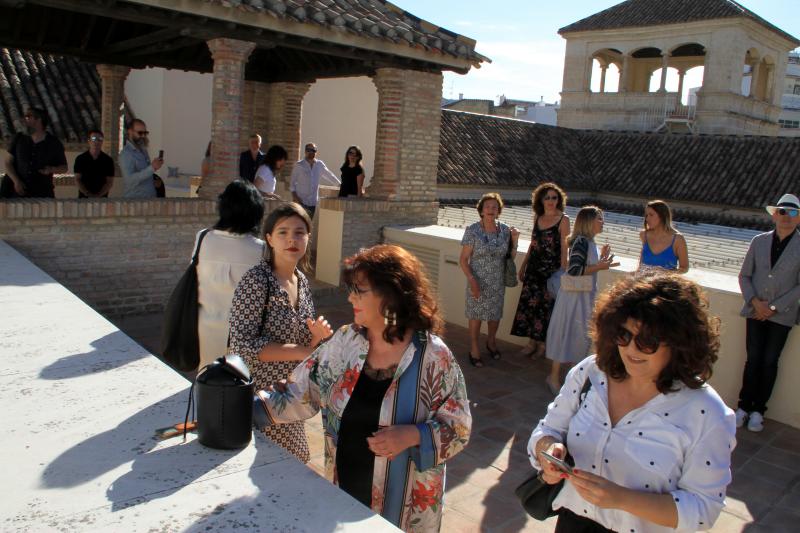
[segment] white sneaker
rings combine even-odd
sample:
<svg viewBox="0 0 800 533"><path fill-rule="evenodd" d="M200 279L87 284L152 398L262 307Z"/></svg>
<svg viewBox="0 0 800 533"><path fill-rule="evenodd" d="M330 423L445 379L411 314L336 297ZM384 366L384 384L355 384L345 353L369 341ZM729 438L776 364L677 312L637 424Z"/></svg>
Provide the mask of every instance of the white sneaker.
<svg viewBox="0 0 800 533"><path fill-rule="evenodd" d="M748 425L747 423L747 429L752 432L759 432L763 430L763 417L759 412L754 412L749 415Z"/></svg>
<svg viewBox="0 0 800 533"><path fill-rule="evenodd" d="M744 424L748 417L748 413L742 409L740 408L738 409L737 409L735 414L736 420L736 426L737 428L741 428Z"/></svg>

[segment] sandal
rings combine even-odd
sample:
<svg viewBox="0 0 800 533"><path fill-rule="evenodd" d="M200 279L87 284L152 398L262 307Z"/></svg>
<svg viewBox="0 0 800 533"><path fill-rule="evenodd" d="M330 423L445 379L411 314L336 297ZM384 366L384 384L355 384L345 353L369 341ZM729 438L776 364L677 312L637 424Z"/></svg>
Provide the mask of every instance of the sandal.
<svg viewBox="0 0 800 533"><path fill-rule="evenodd" d="M531 360L535 361L544 357L546 353L546 346L544 342L538 343L536 348L529 356Z"/></svg>
<svg viewBox="0 0 800 533"><path fill-rule="evenodd" d="M525 345L518 353L523 356L530 356L536 352L536 347L535 345L531 347L530 345Z"/></svg>
<svg viewBox="0 0 800 533"><path fill-rule="evenodd" d="M489 353L493 360L500 360L501 358L501 353L499 350L495 349L494 350L490 348L487 341L486 345L486 349Z"/></svg>
<svg viewBox="0 0 800 533"><path fill-rule="evenodd" d="M480 356L474 357L472 356L471 352L468 352L468 357L471 364L473 366L477 368L482 368L485 366L484 365Z"/></svg>

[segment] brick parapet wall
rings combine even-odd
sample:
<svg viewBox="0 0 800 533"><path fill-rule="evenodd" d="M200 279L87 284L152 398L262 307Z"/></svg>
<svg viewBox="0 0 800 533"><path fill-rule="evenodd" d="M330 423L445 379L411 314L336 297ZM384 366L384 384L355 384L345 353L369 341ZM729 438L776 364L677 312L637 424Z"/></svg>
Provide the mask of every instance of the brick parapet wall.
<svg viewBox="0 0 800 533"><path fill-rule="evenodd" d="M343 199L333 198L321 200L321 208L344 212L344 234L342 240L341 258L345 258L356 253L359 249L383 242L382 229L387 226L416 226L437 224L438 214L438 201L392 201L361 198Z"/></svg>
<svg viewBox="0 0 800 533"><path fill-rule="evenodd" d="M175 284L188 264L197 231L217 221L216 202L209 200L185 199L147 200L28 200L0 201L0 237L102 314L112 318L126 315L160 312Z"/></svg>
<svg viewBox="0 0 800 533"><path fill-rule="evenodd" d="M377 69L373 80L379 96L377 117L374 176L369 189L370 195L376 198L410 201L433 201L436 197L436 180L440 139L442 74L390 68Z"/></svg>

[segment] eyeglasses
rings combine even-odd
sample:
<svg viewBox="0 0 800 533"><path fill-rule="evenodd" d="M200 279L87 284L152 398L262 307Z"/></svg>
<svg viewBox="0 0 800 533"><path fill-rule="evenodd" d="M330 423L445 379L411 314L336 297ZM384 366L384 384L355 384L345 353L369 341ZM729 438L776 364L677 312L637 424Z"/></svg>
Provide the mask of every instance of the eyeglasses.
<svg viewBox="0 0 800 533"><path fill-rule="evenodd" d="M89 139L90 141L95 142L101 142L105 139L103 137L99 136L90 136Z"/></svg>
<svg viewBox="0 0 800 533"><path fill-rule="evenodd" d="M316 153L317 151L317 149L315 148L308 148L308 147L304 150L307 152Z"/></svg>
<svg viewBox="0 0 800 533"><path fill-rule="evenodd" d="M652 336L643 336L641 332L635 335L624 327L620 327L614 341L618 346L627 347L633 339L638 350L645 354L652 354L657 351L661 344L660 340Z"/></svg>
<svg viewBox="0 0 800 533"><path fill-rule="evenodd" d="M558 200L560 196L556 195L548 195L543 198L545 201Z"/></svg>
<svg viewBox="0 0 800 533"><path fill-rule="evenodd" d="M796 209L791 209L779 208L777 211L778 214L782 216L787 214L791 217L796 217L799 213L800 215L800 210Z"/></svg>
<svg viewBox="0 0 800 533"><path fill-rule="evenodd" d="M372 289L371 288L365 289L360 288L355 284L350 284L347 288L349 294L356 294L357 296L361 296L367 293L372 291Z"/></svg>
<svg viewBox="0 0 800 533"><path fill-rule="evenodd" d="M348 152L347 156L357 156L359 155L355 152Z"/></svg>
<svg viewBox="0 0 800 533"><path fill-rule="evenodd" d="M141 131L134 130L134 134L135 133L139 136L145 136L149 135L149 131L145 130L139 130Z"/></svg>

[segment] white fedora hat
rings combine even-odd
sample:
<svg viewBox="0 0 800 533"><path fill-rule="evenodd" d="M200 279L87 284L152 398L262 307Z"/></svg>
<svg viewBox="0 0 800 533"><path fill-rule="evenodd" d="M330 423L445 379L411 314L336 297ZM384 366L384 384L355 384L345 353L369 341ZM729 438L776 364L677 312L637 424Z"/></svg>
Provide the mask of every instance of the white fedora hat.
<svg viewBox="0 0 800 533"><path fill-rule="evenodd" d="M800 201L797 196L787 193L782 196L779 200L776 205L771 205L766 208L767 212L773 215L778 209L782 208L795 209L800 210Z"/></svg>

